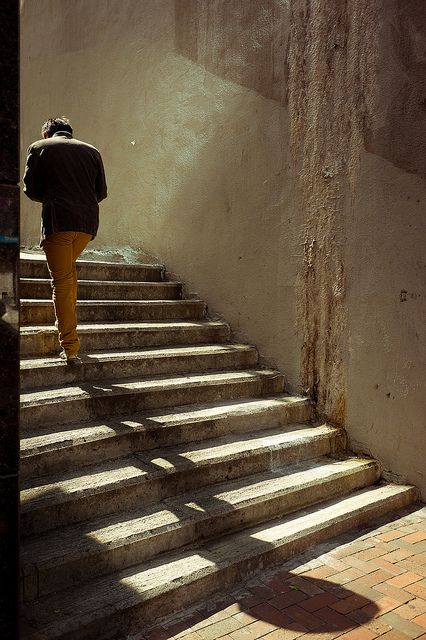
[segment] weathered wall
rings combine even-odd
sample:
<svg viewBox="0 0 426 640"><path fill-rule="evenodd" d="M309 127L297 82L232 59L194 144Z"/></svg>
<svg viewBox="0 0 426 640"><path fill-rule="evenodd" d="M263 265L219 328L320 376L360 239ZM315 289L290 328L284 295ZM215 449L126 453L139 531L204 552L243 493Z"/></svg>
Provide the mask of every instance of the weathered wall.
<svg viewBox="0 0 426 640"><path fill-rule="evenodd" d="M426 436L420 408L426 395L422 388L421 325L422 230L425 196L425 81L421 71L425 56L424 9L421 0L392 0L348 2L321 0L107 0L24 0L22 14L22 149L38 136L41 123L51 115L66 114L72 119L76 135L100 147L105 160L110 195L102 206L100 232L92 247L132 246L159 256L242 335L258 345L264 357L287 373L291 389L309 389L318 401L319 409L335 422L347 426L354 445L381 458L386 467L426 489L421 452ZM28 246L37 243L39 213L37 204L22 202L22 242Z"/></svg>

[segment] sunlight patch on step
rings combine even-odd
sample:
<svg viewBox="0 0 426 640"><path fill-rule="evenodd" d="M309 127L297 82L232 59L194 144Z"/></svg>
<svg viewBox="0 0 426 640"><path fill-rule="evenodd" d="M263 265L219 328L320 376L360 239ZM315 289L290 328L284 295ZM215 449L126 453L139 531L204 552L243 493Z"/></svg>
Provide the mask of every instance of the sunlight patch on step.
<svg viewBox="0 0 426 640"><path fill-rule="evenodd" d="M197 571L209 568L213 568L216 566L215 562L211 561L199 554L194 553L189 556L170 561L167 563L141 572L127 575L119 580L120 584L124 585L137 593L145 592L151 590L157 586L181 580L185 576L190 575Z"/></svg>
<svg viewBox="0 0 426 640"><path fill-rule="evenodd" d="M116 540L120 537L125 538L144 533L148 535L156 529L175 524L180 522L180 518L176 514L169 510L163 510L153 514L127 520L126 519L116 524L103 527L93 531L87 532L85 536L102 544L108 544Z"/></svg>

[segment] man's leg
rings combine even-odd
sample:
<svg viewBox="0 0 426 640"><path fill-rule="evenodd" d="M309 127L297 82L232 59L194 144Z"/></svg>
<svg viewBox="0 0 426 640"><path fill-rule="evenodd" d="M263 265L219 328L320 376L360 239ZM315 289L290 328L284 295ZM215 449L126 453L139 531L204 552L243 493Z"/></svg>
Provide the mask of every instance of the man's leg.
<svg viewBox="0 0 426 640"><path fill-rule="evenodd" d="M77 280L77 276L76 261L89 242L92 238L92 235L82 232L76 232L75 235L72 246L73 256L73 286L74 308L74 312L76 316L77 290L78 285Z"/></svg>
<svg viewBox="0 0 426 640"><path fill-rule="evenodd" d="M52 297L55 309L56 320L59 336L59 342L67 357L72 357L79 352L80 344L77 333L76 306L76 275L75 260L84 248L91 237L89 234L81 234L77 232L57 232L44 240L43 246L52 280L53 293Z"/></svg>

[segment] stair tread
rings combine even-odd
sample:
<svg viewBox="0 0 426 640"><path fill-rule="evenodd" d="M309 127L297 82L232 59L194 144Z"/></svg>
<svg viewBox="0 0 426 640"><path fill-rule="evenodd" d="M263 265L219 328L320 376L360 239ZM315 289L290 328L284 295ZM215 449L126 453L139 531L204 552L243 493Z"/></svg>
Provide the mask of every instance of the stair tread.
<svg viewBox="0 0 426 640"><path fill-rule="evenodd" d="M135 287L141 286L144 287L164 287L162 288L181 286L183 282L177 281L134 281L112 280L100 280L78 279L78 285L84 286L91 285L114 286L119 285ZM46 278L20 277L20 282L31 284L39 284L50 285L52 279Z"/></svg>
<svg viewBox="0 0 426 640"><path fill-rule="evenodd" d="M246 344L229 343L219 344L193 345L187 345L156 348L156 347L139 348L122 350L120 349L114 349L107 351L95 351L82 355L83 363L89 363L120 361L130 359L135 360L165 358L170 358L181 355L193 355L214 354L251 351L255 350L254 346ZM22 358L20 362L20 368L23 370L38 368L47 368L67 365L58 357L50 357L49 356L34 358Z"/></svg>
<svg viewBox="0 0 426 640"><path fill-rule="evenodd" d="M104 266L121 267L125 266L126 268L133 269L144 268L163 269L164 265L157 263L133 263L113 262L96 260L78 259L76 262L77 265L81 264L86 265ZM47 267L47 262L44 254L28 256L28 254L21 252L20 255L20 261L25 262L44 263Z"/></svg>
<svg viewBox="0 0 426 640"><path fill-rule="evenodd" d="M80 306L98 306L137 305L141 306L146 305L186 305L190 304L195 305L204 305L203 300L191 299L182 299L153 299L143 300L115 299L105 300L101 299L81 300L82 299L77 300L77 308ZM22 298L19 303L24 306L29 306L33 305L42 306L52 306L53 304L52 299Z"/></svg>
<svg viewBox="0 0 426 640"><path fill-rule="evenodd" d="M95 333L101 331L112 331L145 330L151 330L155 329L160 330L168 329L207 328L213 327L228 328L228 324L222 321L212 320L162 320L160 321L137 321L115 322L87 322L78 324L78 331L82 333ZM51 324L41 324L35 325L22 326L20 329L21 335L43 332L48 332L57 335L57 328ZM165 301L169 303L175 301Z"/></svg>
<svg viewBox="0 0 426 640"><path fill-rule="evenodd" d="M144 482L152 478L175 473L181 470L194 468L216 463L223 460L234 461L240 458L253 455L257 451L269 451L273 456L273 451L288 446L300 445L315 439L328 438L342 431L327 424L317 425L296 424L248 434L233 434L214 439L140 452L129 456L109 461L60 474L33 479L24 482L21 494L21 508L23 512L41 504L66 502L76 496L80 497L85 493L102 492L118 483L131 484Z"/></svg>
<svg viewBox="0 0 426 640"><path fill-rule="evenodd" d="M76 629L93 624L118 612L128 610L163 594L171 593L176 589L184 588L191 582L196 582L204 576L221 573L229 567L286 546L296 539L307 538L314 533L320 538L320 532L344 520L349 524L361 511L373 518L378 505L412 493L412 487L397 485L385 485L357 491L343 498L337 498L274 521L255 526L239 532L228 534L216 540L205 542L193 548L184 548L164 555L159 558L98 578L87 584L54 595L42 597L34 606L27 607L26 616L30 624L41 629L46 640L57 637L63 632L70 634Z"/></svg>
<svg viewBox="0 0 426 640"><path fill-rule="evenodd" d="M250 504L257 503L317 484L341 478L346 475L378 465L374 460L345 455L335 459L326 456L301 462L214 485L164 500L154 506L144 507L132 511L95 518L78 525L71 525L55 531L46 533L41 537L27 539L23 543L21 557L23 564L36 562L37 566L65 562L89 554L98 553L101 545L107 545L109 549L132 543L139 539L147 538L162 530L181 527L187 522L206 520L213 515L225 517L234 510Z"/></svg>
<svg viewBox="0 0 426 640"><path fill-rule="evenodd" d="M43 403L55 403L71 401L79 399L98 397L115 394L120 395L128 393L148 391L158 389L168 389L176 387L180 387L221 384L225 383L230 384L252 379L267 378L276 378L283 375L278 371L265 369L248 369L244 370L196 374L185 374L181 375L146 377L140 378L134 377L117 380L103 380L93 383L85 382L79 385L71 386L47 387L41 390L29 391L21 394L21 408L31 407Z"/></svg>
<svg viewBox="0 0 426 640"><path fill-rule="evenodd" d="M232 416L243 416L257 412L273 410L284 405L293 405L310 403L309 399L303 397L282 394L272 397L256 399L251 398L234 401L229 401L206 404L189 405L157 410L152 410L134 415L130 415L112 419L104 422L97 421L40 428L35 435L31 432L21 438L21 453L23 457L37 451L56 448L62 443L64 447L72 443L86 442L116 435L118 433L130 433L136 430L145 430L183 424L217 420Z"/></svg>

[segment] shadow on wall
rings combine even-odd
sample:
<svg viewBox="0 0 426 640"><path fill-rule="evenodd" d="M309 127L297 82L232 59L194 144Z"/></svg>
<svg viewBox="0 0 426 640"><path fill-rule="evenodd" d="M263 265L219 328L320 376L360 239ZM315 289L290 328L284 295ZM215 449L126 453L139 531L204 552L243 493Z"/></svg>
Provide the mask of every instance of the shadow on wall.
<svg viewBox="0 0 426 640"><path fill-rule="evenodd" d="M413 0L408 3L404 0L397 0L393 8L393 14L382 26L382 33L378 80L379 107L378 112L382 126L373 129L366 143L366 150L384 158L400 169L426 178L426 155L424 151L426 147L426 77L424 70L426 55L426 5L424 0Z"/></svg>
<svg viewBox="0 0 426 640"><path fill-rule="evenodd" d="M175 0L175 48L176 52L203 66L208 71L228 80L255 91L266 98L283 102L285 98L286 72L286 45L289 13L285 5L272 0L266 0L261 3L257 0L226 0L211 0L207 3L203 0Z"/></svg>

